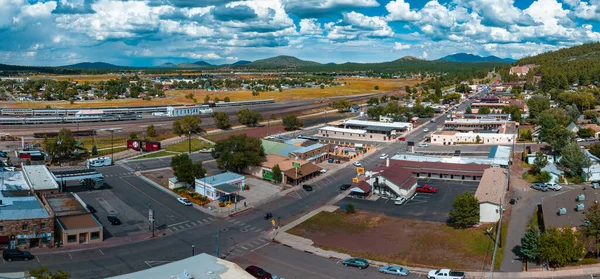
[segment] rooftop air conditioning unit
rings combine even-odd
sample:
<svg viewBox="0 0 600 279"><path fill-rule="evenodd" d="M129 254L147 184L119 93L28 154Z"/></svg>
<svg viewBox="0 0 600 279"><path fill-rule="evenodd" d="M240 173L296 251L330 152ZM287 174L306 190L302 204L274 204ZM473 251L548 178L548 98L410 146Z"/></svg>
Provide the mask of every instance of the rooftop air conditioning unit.
<svg viewBox="0 0 600 279"><path fill-rule="evenodd" d="M577 199L577 201L584 201L585 199L585 195L584 194L580 194Z"/></svg>
<svg viewBox="0 0 600 279"><path fill-rule="evenodd" d="M566 215L567 211L566 208L560 208L559 211L559 215Z"/></svg>
<svg viewBox="0 0 600 279"><path fill-rule="evenodd" d="M577 205L577 211L584 211L584 204L580 203L578 204Z"/></svg>

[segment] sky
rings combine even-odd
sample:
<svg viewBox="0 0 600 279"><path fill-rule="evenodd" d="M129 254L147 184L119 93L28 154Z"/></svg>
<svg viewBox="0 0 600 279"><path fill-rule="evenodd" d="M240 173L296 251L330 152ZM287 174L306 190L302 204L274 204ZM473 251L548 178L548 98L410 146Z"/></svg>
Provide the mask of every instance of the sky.
<svg viewBox="0 0 600 279"><path fill-rule="evenodd" d="M582 43L600 41L600 0L254 0L239 1L223 0L147 0L143 1L95 0L0 0L0 64L59 66L82 62L104 62L127 66L157 66L167 62L174 63L204 61L214 64L232 63L239 60L255 60L281 55L290 55L306 60L328 63L391 61L408 55L429 60L460 52L516 59Z"/></svg>

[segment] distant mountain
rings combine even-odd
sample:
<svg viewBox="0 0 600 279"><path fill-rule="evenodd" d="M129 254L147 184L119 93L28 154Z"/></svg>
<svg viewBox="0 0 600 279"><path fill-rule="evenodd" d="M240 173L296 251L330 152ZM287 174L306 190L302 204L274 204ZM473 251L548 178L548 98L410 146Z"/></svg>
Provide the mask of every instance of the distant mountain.
<svg viewBox="0 0 600 279"><path fill-rule="evenodd" d="M198 61L191 63L202 67L209 66L213 66L213 65L204 61Z"/></svg>
<svg viewBox="0 0 600 279"><path fill-rule="evenodd" d="M391 63L406 62L426 62L426 60L420 59L413 56L405 56L403 57L398 59L387 63ZM382 62L385 63L387 62Z"/></svg>
<svg viewBox="0 0 600 279"><path fill-rule="evenodd" d="M169 62L167 63L165 63L157 67L164 68L173 68L177 66L178 65Z"/></svg>
<svg viewBox="0 0 600 279"><path fill-rule="evenodd" d="M238 61L230 65L236 66L240 66L247 65L252 63L252 61L243 60L239 60L241 61Z"/></svg>
<svg viewBox="0 0 600 279"><path fill-rule="evenodd" d="M483 57L482 56L465 53L458 53L450 55L438 59L438 61L459 62L473 63L474 62L500 62L513 63L517 60L509 59L510 58L503 59L495 56L491 56Z"/></svg>
<svg viewBox="0 0 600 279"><path fill-rule="evenodd" d="M330 62L328 63L324 64L326 65L336 65L336 63L334 62Z"/></svg>
<svg viewBox="0 0 600 279"><path fill-rule="evenodd" d="M283 56L278 56L261 60L257 60L247 65L247 66L254 67L266 68L275 67L299 67L314 66L323 65L319 63L311 61L302 60L292 56L285 56L281 55Z"/></svg>
<svg viewBox="0 0 600 279"><path fill-rule="evenodd" d="M72 65L60 66L60 68L85 69L110 69L127 68L125 67L116 65L102 62L83 62L81 63L74 64Z"/></svg>

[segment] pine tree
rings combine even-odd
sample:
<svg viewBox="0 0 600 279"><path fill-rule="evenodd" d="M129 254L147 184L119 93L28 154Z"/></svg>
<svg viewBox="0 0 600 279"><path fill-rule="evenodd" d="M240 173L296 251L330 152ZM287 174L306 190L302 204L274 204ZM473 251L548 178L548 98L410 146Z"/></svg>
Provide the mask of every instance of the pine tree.
<svg viewBox="0 0 600 279"><path fill-rule="evenodd" d="M521 242L520 253L526 256L528 261L535 260L538 256L538 245L540 237L540 233L538 228L533 225L529 225L527 229L525 235L521 238Z"/></svg>

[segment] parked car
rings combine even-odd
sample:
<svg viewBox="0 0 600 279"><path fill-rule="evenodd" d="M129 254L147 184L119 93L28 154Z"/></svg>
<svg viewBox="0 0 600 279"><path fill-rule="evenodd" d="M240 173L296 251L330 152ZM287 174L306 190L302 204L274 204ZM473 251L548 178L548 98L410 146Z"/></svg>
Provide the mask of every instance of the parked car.
<svg viewBox="0 0 600 279"><path fill-rule="evenodd" d="M423 132L427 132L430 130L428 128L424 128L423 131Z"/></svg>
<svg viewBox="0 0 600 279"><path fill-rule="evenodd" d="M16 249L7 249L3 251L3 259L10 262L10 261L17 260L23 260L27 261L33 259L34 257L31 253L27 251L23 251Z"/></svg>
<svg viewBox="0 0 600 279"><path fill-rule="evenodd" d="M553 182L548 182L550 183L546 183L547 188L555 191L559 191L563 188L562 187L560 184Z"/></svg>
<svg viewBox="0 0 600 279"><path fill-rule="evenodd" d="M512 198L511 198L509 202L512 206L513 205L516 204L517 200L518 199Z"/></svg>
<svg viewBox="0 0 600 279"><path fill-rule="evenodd" d="M437 188L431 186L426 184L427 185L422 186L418 186L416 189L416 192L431 193L437 193Z"/></svg>
<svg viewBox="0 0 600 279"><path fill-rule="evenodd" d="M11 172L16 170L16 168L12 166L8 166L10 167L4 167L4 170L7 171L11 171Z"/></svg>
<svg viewBox="0 0 600 279"><path fill-rule="evenodd" d="M406 197L400 196L402 197L398 197L394 200L394 204L396 205L400 205L404 204L407 200Z"/></svg>
<svg viewBox="0 0 600 279"><path fill-rule="evenodd" d="M0 157L4 157L3 158L7 157L7 153L3 152L0 152Z"/></svg>
<svg viewBox="0 0 600 279"><path fill-rule="evenodd" d="M388 158L389 156L386 154L384 153L380 155L379 159L383 160Z"/></svg>
<svg viewBox="0 0 600 279"><path fill-rule="evenodd" d="M107 218L111 224L117 226L115 225L120 225L121 223L120 218L119 220L116 216L112 215L108 215L110 216L107 216Z"/></svg>
<svg viewBox="0 0 600 279"><path fill-rule="evenodd" d="M180 203L186 206L190 206L193 204L186 198L182 197L178 197L177 200Z"/></svg>
<svg viewBox="0 0 600 279"><path fill-rule="evenodd" d="M328 161L328 163L334 163L334 158L329 158Z"/></svg>
<svg viewBox="0 0 600 279"><path fill-rule="evenodd" d="M251 265L252 266L248 266L245 270L250 274L256 278L263 279L270 279L274 277L270 274L270 273L263 269L257 266Z"/></svg>
<svg viewBox="0 0 600 279"><path fill-rule="evenodd" d="M580 138L576 138L577 143L578 142L581 142L586 141L584 139Z"/></svg>
<svg viewBox="0 0 600 279"><path fill-rule="evenodd" d="M390 265L392 266L384 266L380 268L379 267L379 272L386 274L389 274L401 276L407 276L410 274L409 270L406 269L400 266Z"/></svg>
<svg viewBox="0 0 600 279"><path fill-rule="evenodd" d="M435 119L431 119L430 122L431 123L436 123L436 120Z"/></svg>
<svg viewBox="0 0 600 279"><path fill-rule="evenodd" d="M359 161L355 161L354 160L353 165L357 167L361 167L362 165Z"/></svg>
<svg viewBox="0 0 600 279"><path fill-rule="evenodd" d="M406 141L406 138L405 137L401 137L397 139L400 141Z"/></svg>
<svg viewBox="0 0 600 279"><path fill-rule="evenodd" d="M312 191L313 189L311 185L305 184L301 186L303 187L302 188L306 191Z"/></svg>
<svg viewBox="0 0 600 279"><path fill-rule="evenodd" d="M94 207L88 204L86 204L86 208L91 212L89 213L96 213L97 211Z"/></svg>
<svg viewBox="0 0 600 279"><path fill-rule="evenodd" d="M592 182L592 188L595 189L599 189L600 187L600 182L596 181Z"/></svg>
<svg viewBox="0 0 600 279"><path fill-rule="evenodd" d="M531 188L545 192L548 191L549 188L548 187L545 183L533 183L531 186Z"/></svg>
<svg viewBox="0 0 600 279"><path fill-rule="evenodd" d="M328 171L326 169L322 169L318 171L321 173L325 173Z"/></svg>
<svg viewBox="0 0 600 279"><path fill-rule="evenodd" d="M343 184L340 186L340 190L345 190L350 189L348 188L352 185L350 184Z"/></svg>
<svg viewBox="0 0 600 279"><path fill-rule="evenodd" d="M427 278L430 279L463 279L465 278L465 274L466 273L462 272L453 271L449 269L441 269L437 270L432 270L428 272Z"/></svg>
<svg viewBox="0 0 600 279"><path fill-rule="evenodd" d="M427 148L428 146L429 145L425 143L422 143L418 145L420 146L418 147L423 148Z"/></svg>
<svg viewBox="0 0 600 279"><path fill-rule="evenodd" d="M363 269L368 267L369 265L368 261L364 259L360 258L348 258L343 261L343 265L345 266L349 266L358 267L358 269Z"/></svg>

